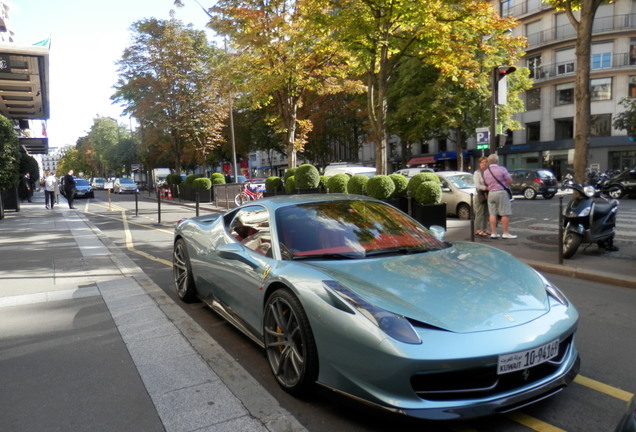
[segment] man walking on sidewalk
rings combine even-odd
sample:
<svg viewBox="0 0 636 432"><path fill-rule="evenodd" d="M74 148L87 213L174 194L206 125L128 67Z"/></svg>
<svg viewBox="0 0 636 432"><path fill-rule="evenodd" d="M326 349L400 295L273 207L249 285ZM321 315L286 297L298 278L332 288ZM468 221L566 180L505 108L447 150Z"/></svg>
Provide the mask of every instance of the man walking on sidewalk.
<svg viewBox="0 0 636 432"><path fill-rule="evenodd" d="M53 209L55 202L55 192L58 184L57 179L54 172L48 172L48 175L45 177L44 182L45 201L45 205L47 209Z"/></svg>
<svg viewBox="0 0 636 432"><path fill-rule="evenodd" d="M73 205L74 198L76 187L76 182L73 175L74 171L70 169L63 179L63 185L64 193L66 197L70 209L76 209Z"/></svg>

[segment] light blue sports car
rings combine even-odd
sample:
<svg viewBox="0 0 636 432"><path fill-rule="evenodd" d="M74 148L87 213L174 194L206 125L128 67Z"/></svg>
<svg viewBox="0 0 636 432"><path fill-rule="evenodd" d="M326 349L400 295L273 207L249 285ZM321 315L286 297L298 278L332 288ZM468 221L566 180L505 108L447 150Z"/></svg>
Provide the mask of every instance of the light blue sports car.
<svg viewBox="0 0 636 432"><path fill-rule="evenodd" d="M362 196L341 194L277 196L252 202L227 212L183 220L175 229L173 267L177 293L184 302L202 300L265 349L273 374L284 389L296 396L309 392L316 383L377 406L413 417L445 420L477 417L514 410L559 392L575 378L579 368L579 357L574 342L579 313L560 291L537 272L500 249L469 242L446 243L405 214L383 202Z"/></svg>

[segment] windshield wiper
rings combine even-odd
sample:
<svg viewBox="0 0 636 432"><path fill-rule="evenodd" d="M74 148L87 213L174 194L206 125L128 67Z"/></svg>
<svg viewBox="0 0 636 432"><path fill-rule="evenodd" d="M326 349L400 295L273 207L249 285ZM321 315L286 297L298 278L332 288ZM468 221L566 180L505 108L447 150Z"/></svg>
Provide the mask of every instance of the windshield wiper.
<svg viewBox="0 0 636 432"><path fill-rule="evenodd" d="M321 253L319 254L306 254L300 255L294 254L292 257L293 260L325 260L329 259L336 260L359 259L364 257L364 255L359 253Z"/></svg>
<svg viewBox="0 0 636 432"><path fill-rule="evenodd" d="M366 253L367 257L373 256L386 255L405 255L417 253L423 253L432 250L428 248L406 247L402 247L400 248L384 249L368 251Z"/></svg>

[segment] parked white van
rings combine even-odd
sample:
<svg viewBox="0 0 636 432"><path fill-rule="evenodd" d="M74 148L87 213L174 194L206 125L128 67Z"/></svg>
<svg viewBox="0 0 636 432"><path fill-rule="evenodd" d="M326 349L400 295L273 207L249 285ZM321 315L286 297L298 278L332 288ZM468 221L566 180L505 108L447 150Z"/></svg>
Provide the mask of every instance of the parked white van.
<svg viewBox="0 0 636 432"><path fill-rule="evenodd" d="M328 165L325 169L324 175L328 177L343 173L352 176L356 174L362 174L368 177L373 177L376 173L376 168L357 165L347 164L342 164L336 163Z"/></svg>

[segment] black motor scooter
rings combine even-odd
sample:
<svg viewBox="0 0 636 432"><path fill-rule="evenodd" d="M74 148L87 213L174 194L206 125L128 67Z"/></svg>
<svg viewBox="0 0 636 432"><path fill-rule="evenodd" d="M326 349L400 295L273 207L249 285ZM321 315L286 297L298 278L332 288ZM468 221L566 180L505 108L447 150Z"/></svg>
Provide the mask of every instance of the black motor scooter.
<svg viewBox="0 0 636 432"><path fill-rule="evenodd" d="M615 231L617 209L619 202L615 199L609 200L604 198L594 199L595 193L595 188L591 186L583 186L578 184L570 183L564 186L573 189L573 195L564 212L563 258L570 258L576 253L581 243L591 244L596 242L598 247L611 251L619 250L613 243Z"/></svg>

